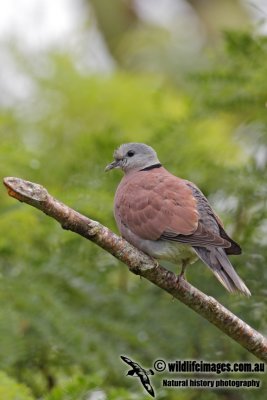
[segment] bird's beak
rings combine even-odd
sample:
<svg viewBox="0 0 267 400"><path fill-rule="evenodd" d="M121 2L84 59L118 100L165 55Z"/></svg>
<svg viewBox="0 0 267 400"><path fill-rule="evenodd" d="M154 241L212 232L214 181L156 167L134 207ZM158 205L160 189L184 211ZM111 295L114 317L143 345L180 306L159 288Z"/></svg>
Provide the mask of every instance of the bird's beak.
<svg viewBox="0 0 267 400"><path fill-rule="evenodd" d="M112 169L116 168L120 168L121 166L121 160L116 160L112 162L106 166L105 171L106 172Z"/></svg>

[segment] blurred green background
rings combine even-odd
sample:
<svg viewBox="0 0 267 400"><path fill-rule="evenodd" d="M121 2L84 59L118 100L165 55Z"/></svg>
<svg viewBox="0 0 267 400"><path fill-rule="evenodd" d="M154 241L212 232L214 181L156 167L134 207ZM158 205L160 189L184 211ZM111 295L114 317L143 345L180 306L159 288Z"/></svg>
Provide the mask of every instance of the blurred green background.
<svg viewBox="0 0 267 400"><path fill-rule="evenodd" d="M125 141L141 141L154 146L163 164L174 174L193 181L201 188L225 223L226 229L243 248L243 254L231 260L253 294L250 299L228 294L200 261L189 269L187 276L191 283L219 301L263 334L267 329L266 295L267 219L266 205L267 123L267 66L266 11L264 2L152 0L63 0L55 2L22 0L0 5L0 44L1 60L0 83L0 176L16 176L42 184L55 196L75 209L117 231L113 217L113 196L121 175L119 171L105 175L104 166L112 160L113 149ZM126 378L127 366L118 358L121 354L129 356L145 367L152 367L155 359L197 359L217 361L257 361L254 357L196 314L150 283L133 275L113 257L77 235L62 230L57 223L34 209L9 198L3 186L0 193L0 344L0 399L7 400L127 400L148 399L137 380ZM160 385L161 375L152 378L157 398L163 400L266 399L267 374L244 377L262 379L262 389L246 390L183 390L163 389ZM239 379L245 376L236 374L232 378Z"/></svg>

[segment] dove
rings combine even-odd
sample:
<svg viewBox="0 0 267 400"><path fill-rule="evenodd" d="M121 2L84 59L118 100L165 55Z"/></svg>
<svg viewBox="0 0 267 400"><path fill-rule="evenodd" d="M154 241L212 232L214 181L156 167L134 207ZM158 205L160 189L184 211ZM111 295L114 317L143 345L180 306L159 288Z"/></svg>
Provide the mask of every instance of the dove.
<svg viewBox="0 0 267 400"><path fill-rule="evenodd" d="M251 295L250 291L236 272L227 255L236 255L241 254L241 248L226 232L220 219L213 210L207 199L198 187L192 182L175 176L162 166L154 149L148 145L141 143L127 143L121 145L114 153L114 161L107 165L105 171L120 168L125 173L116 191L114 203L114 216L119 230L123 238L145 253L159 260L166 260L182 266L180 277L185 279L184 275L186 267L194 262L199 258L208 266L219 281L230 292L237 292L247 296Z"/></svg>

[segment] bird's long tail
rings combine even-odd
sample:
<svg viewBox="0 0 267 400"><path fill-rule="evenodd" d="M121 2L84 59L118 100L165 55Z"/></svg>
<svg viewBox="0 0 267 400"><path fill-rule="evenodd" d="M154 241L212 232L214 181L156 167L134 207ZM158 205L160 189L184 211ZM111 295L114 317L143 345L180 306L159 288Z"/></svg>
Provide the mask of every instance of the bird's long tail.
<svg viewBox="0 0 267 400"><path fill-rule="evenodd" d="M209 267L220 282L229 292L239 292L247 296L251 296L251 293L243 281L238 275L234 269L227 256L223 248L211 247L207 248L201 247L194 247L195 251L201 260Z"/></svg>

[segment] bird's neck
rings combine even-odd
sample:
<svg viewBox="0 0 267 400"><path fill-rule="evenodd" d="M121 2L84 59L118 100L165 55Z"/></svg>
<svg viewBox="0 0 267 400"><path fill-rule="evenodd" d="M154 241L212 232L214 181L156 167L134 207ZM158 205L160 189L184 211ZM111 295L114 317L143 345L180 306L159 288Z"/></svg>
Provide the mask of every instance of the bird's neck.
<svg viewBox="0 0 267 400"><path fill-rule="evenodd" d="M160 162L153 164L139 170L142 171L148 171L153 169L162 167L162 165Z"/></svg>

